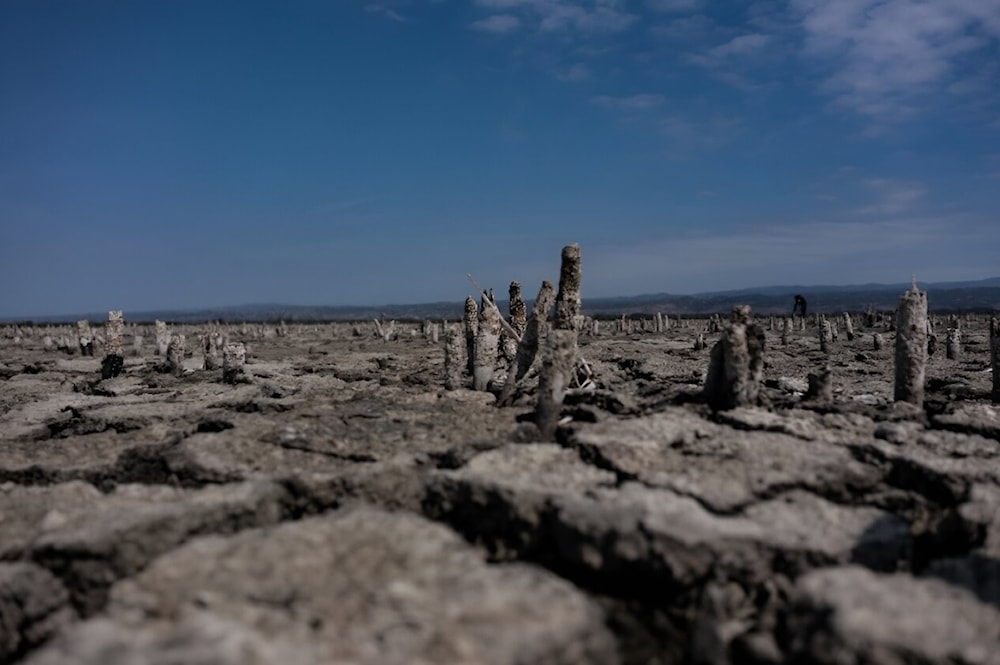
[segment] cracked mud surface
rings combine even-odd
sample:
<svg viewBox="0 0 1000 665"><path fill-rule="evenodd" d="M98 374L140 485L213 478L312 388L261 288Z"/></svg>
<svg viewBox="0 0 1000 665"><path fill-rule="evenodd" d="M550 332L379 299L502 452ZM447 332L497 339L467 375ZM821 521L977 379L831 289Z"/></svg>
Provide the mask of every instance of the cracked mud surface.
<svg viewBox="0 0 1000 665"><path fill-rule="evenodd" d="M536 382L530 377L509 408L497 408L492 393L444 389L444 336L434 343L416 324L402 324L389 342L371 335L370 324L291 325L283 335L268 327L228 328L229 339L253 344L245 383L222 383L222 370L203 370L200 350L187 356L181 375L162 373L152 349L125 357L125 375L101 381L101 351L91 358L43 349L44 329L0 332L0 663L626 663L1000 663L1000 409L990 401L989 339L983 319L963 319L964 352L952 361L940 349L929 359L924 409L892 403L892 335L881 328L836 341L829 357L820 352L815 327L795 331L786 347L768 330L763 392L769 406L712 413L698 400L711 349L692 350L705 321L686 321L662 333L582 335L581 351L593 369L598 389L567 395L557 442L539 442L531 420ZM830 364L834 401L807 401L807 376ZM884 334L885 348L873 350L872 332ZM183 327L189 341L205 328ZM151 327L131 330L153 340Z"/></svg>

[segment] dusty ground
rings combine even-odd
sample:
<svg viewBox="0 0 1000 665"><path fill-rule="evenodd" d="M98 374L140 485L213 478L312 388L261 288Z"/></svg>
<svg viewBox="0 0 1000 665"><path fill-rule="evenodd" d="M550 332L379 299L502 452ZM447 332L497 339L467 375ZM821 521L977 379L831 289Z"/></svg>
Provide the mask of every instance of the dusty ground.
<svg viewBox="0 0 1000 665"><path fill-rule="evenodd" d="M673 663L677 662L1000 663L1000 409L993 405L986 324L964 319L964 352L958 361L945 358L943 337L928 366L926 407L920 412L892 402L893 333L862 329L852 342L841 335L828 358L819 349L816 327L796 331L786 347L768 331L765 396L770 406L712 414L697 399L711 351L691 348L705 321L676 322L667 332L612 332L581 337L581 352L593 368L599 390L569 396L557 443L538 443L531 423L533 381L510 408L495 408L493 394L444 390L444 339L434 342L413 323L388 342L373 336L371 324L291 325L282 337L272 329L229 327L228 336L252 344L246 384L223 384L221 370L203 371L200 350L188 357L181 377L156 371L152 328L129 329L146 339L143 354L127 356L125 376L100 381L100 349L91 358L43 349L43 335L60 331L5 329L0 340L0 663ZM834 401L805 400L806 377L828 363L833 373ZM885 336L885 347L873 351L872 332ZM176 328L193 340L198 328Z"/></svg>

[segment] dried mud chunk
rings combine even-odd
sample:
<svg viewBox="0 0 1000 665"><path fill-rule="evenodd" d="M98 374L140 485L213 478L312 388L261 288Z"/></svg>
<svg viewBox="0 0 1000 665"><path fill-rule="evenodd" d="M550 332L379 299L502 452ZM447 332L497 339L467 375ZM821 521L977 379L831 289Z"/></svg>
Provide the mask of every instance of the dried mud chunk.
<svg viewBox="0 0 1000 665"><path fill-rule="evenodd" d="M131 630L114 629L117 648L131 650L137 662L156 662L156 652L169 641L150 638L150 631L176 635L182 623L196 616L213 618L207 629L219 632L214 647L204 635L194 640L210 650L221 649L229 640L297 647L298 663L374 663L603 664L618 663L616 643L604 625L604 613L573 586L540 569L523 565L488 565L451 530L416 516L361 507L226 537L216 536L197 539L163 556L134 578L115 585L108 611L111 622ZM103 663L57 643L64 663ZM111 630L103 618L75 631L77 638ZM35 663L57 661L48 655Z"/></svg>
<svg viewBox="0 0 1000 665"><path fill-rule="evenodd" d="M905 574L882 575L857 567L841 567L812 572L799 580L790 606L785 614L781 640L789 657L795 662L810 662L826 664L857 663L885 664L910 663L934 664L979 663L1000 663L1000 611L977 600L970 593L937 580L917 579Z"/></svg>
<svg viewBox="0 0 1000 665"><path fill-rule="evenodd" d="M59 580L46 570L33 564L23 563L0 563L0 663L12 662L22 654L42 643L61 627L74 621L77 617L69 604L69 594Z"/></svg>

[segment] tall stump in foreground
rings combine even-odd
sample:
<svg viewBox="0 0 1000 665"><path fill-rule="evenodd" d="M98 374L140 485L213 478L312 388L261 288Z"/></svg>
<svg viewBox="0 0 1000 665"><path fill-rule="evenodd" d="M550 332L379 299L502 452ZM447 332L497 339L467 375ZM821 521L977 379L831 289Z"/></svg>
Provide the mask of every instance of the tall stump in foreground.
<svg viewBox="0 0 1000 665"><path fill-rule="evenodd" d="M751 406L759 404L764 362L764 330L752 322L750 308L746 305L734 307L733 320L723 327L721 338L712 349L703 394L707 403L713 411L727 410L743 406Z"/></svg>
<svg viewBox="0 0 1000 665"><path fill-rule="evenodd" d="M107 321L105 325L106 349L106 354L102 361L101 368L102 380L116 377L122 374L124 370L124 323L123 312L119 311L109 311Z"/></svg>
<svg viewBox="0 0 1000 665"><path fill-rule="evenodd" d="M479 314L478 328L475 340L475 349L473 359L473 389L477 391L486 391L494 375L497 359L501 331L500 316L498 310L487 301L489 296L484 292Z"/></svg>
<svg viewBox="0 0 1000 665"><path fill-rule="evenodd" d="M555 441L555 434L559 424L560 416L566 390L570 388L578 354L578 318L580 313L581 257L579 245L574 244L563 247L558 293L556 299L553 329L548 335L539 378L538 400L536 405L535 420L543 441Z"/></svg>
<svg viewBox="0 0 1000 665"><path fill-rule="evenodd" d="M928 344L927 309L927 294L919 291L914 283L912 289L901 296L897 309L895 352L895 369L894 400L909 403L919 407L923 405Z"/></svg>

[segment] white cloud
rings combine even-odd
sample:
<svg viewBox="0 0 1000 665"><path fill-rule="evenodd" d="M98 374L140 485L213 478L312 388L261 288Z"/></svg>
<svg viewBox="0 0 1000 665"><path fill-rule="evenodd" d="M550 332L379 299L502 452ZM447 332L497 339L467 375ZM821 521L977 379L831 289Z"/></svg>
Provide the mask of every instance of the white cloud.
<svg viewBox="0 0 1000 665"><path fill-rule="evenodd" d="M924 281L986 277L990 269L984 262L959 266L953 258L959 247L983 237L983 228L965 218L907 217L873 221L840 222L812 220L796 224L756 226L729 232L679 232L661 240L646 238L617 246L600 246L587 250L584 266L590 284L602 295L657 292L690 293L737 288L741 285L850 283L907 281L914 272ZM997 231L986 233L989 241L1000 242Z"/></svg>
<svg viewBox="0 0 1000 665"><path fill-rule="evenodd" d="M625 111L641 111L650 109L662 105L665 100L664 96L660 94L650 93L645 93L622 97L617 97L605 95L593 96L590 101L594 104L602 107Z"/></svg>
<svg viewBox="0 0 1000 665"><path fill-rule="evenodd" d="M366 12L380 15L388 19L398 22L404 22L408 19L393 9L380 4L368 4L364 6Z"/></svg>
<svg viewBox="0 0 1000 665"><path fill-rule="evenodd" d="M626 11L623 0L476 0L476 4L485 8L507 12L516 10L522 12L522 18L528 20L542 32L571 32L587 34L624 31L640 18Z"/></svg>
<svg viewBox="0 0 1000 665"><path fill-rule="evenodd" d="M556 78L565 82L577 82L586 80L590 78L591 74L588 68L583 63L576 63L567 69L556 73Z"/></svg>
<svg viewBox="0 0 1000 665"><path fill-rule="evenodd" d="M894 215L912 210L918 202L924 198L928 191L927 187L921 183L881 178L863 180L862 185L875 196L875 200L871 203L856 210L856 213L866 215Z"/></svg>
<svg viewBox="0 0 1000 665"><path fill-rule="evenodd" d="M497 14L471 23L469 27L475 30L497 34L504 34L516 29L520 24L520 19L516 16L509 14Z"/></svg>
<svg viewBox="0 0 1000 665"><path fill-rule="evenodd" d="M646 4L653 12L670 13L680 13L696 11L700 9L706 4L707 0L646 0Z"/></svg>
<svg viewBox="0 0 1000 665"><path fill-rule="evenodd" d="M986 49L1000 37L1000 0L791 0L791 5L800 18L805 38L802 52L828 70L821 90L833 97L837 105L883 121L917 113L919 98L942 90L956 79L967 58L985 55Z"/></svg>
<svg viewBox="0 0 1000 665"><path fill-rule="evenodd" d="M712 68L724 65L729 59L744 58L763 49L770 42L770 37L766 35L753 33L735 37L725 43L709 49L703 53L689 56L690 61L699 65Z"/></svg>

